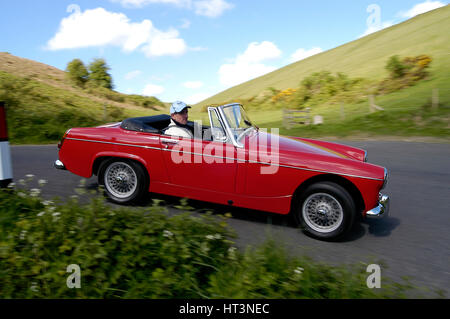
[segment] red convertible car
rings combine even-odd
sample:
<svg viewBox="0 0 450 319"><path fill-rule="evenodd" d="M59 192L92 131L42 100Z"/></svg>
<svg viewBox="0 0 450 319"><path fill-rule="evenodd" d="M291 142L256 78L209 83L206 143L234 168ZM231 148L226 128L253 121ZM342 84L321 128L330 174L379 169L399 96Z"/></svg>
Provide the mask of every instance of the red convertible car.
<svg viewBox="0 0 450 319"><path fill-rule="evenodd" d="M348 232L359 213L363 217L379 217L387 215L389 208L389 197L380 193L387 183L388 174L385 168L367 163L367 154L364 150L339 144L296 137L283 137L254 126L239 103L208 107L210 125L202 125L196 122L187 122L194 133L192 139L164 134L170 122L169 115L161 115L126 119L118 123L89 128L72 128L65 133L59 145L59 158L54 164L57 169L66 169L73 173L86 178L96 174L100 185L104 185L107 196L116 203L128 203L137 201L150 192L164 194L282 214L292 214L294 220L309 234L321 239L334 239Z"/></svg>

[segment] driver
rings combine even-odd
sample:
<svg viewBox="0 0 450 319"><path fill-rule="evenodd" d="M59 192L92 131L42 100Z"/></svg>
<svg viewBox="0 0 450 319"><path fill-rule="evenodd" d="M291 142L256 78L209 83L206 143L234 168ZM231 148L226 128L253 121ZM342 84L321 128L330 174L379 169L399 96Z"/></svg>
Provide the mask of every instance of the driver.
<svg viewBox="0 0 450 319"><path fill-rule="evenodd" d="M193 133L191 127L187 125L188 119L188 108L192 108L185 103L181 101L177 101L171 104L170 113L171 118L170 123L168 127L165 131L164 134L182 137L189 138L193 138Z"/></svg>

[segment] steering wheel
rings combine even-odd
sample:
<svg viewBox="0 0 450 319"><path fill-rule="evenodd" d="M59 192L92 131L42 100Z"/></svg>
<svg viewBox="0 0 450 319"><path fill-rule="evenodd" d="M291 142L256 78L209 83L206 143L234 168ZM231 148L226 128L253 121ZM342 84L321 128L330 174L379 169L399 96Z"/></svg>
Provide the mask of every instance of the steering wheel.
<svg viewBox="0 0 450 319"><path fill-rule="evenodd" d="M246 129L241 133L239 134L236 140L237 141L238 141L250 130L254 128L252 127L250 127Z"/></svg>

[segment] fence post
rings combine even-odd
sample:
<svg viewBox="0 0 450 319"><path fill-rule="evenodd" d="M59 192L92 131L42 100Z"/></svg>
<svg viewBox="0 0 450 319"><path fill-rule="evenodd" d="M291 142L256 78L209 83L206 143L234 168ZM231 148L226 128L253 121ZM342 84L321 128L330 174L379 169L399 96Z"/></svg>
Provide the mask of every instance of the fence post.
<svg viewBox="0 0 450 319"><path fill-rule="evenodd" d="M435 87L432 91L432 108L434 109L438 109L439 105L439 90L436 88Z"/></svg>
<svg viewBox="0 0 450 319"><path fill-rule="evenodd" d="M374 111L376 110L384 110L383 108L375 104L374 97L373 95L369 95L369 107L370 113L376 112Z"/></svg>

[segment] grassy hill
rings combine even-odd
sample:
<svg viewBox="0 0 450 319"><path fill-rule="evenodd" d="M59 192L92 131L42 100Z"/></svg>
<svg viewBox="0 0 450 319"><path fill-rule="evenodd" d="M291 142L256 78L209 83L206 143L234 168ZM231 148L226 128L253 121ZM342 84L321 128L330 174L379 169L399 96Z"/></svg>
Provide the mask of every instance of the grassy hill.
<svg viewBox="0 0 450 319"><path fill-rule="evenodd" d="M231 88L197 104L192 113L199 116L207 105L239 101L247 105L254 105L249 109L250 117L261 127L279 127L282 134L312 136L387 135L409 136L416 135L449 138L450 134L450 43L448 33L450 29L450 5L418 16L399 24L287 66L255 79ZM410 87L386 94L375 96L375 103L384 108L384 112L369 113L369 92L361 91L362 100L345 104L332 102L316 106L311 111L311 117L318 114L324 118L324 124L319 126L298 126L288 129L283 128L282 108L297 108L301 106L292 101L276 104L267 102L272 94L269 89L282 90L299 88L301 81L315 72L327 70L333 74L341 72L352 78L363 78L374 85L389 76L385 66L389 58L394 55L402 57L413 57L423 54L431 56L433 60L429 68L430 76ZM439 108L431 108L433 91L439 95Z"/></svg>
<svg viewBox="0 0 450 319"><path fill-rule="evenodd" d="M354 41L287 66L252 80L231 88L197 104L200 105L213 104L240 98L250 98L259 94L270 87L278 89L296 88L304 77L321 70L327 70L333 73L342 72L352 77L362 77L376 79L381 79L387 75L384 66L389 57L395 54L403 56L414 56L425 53L434 57L433 70L450 70L450 44L448 32L450 28L450 5L447 6L415 17L404 22ZM441 74L448 77L448 72Z"/></svg>
<svg viewBox="0 0 450 319"><path fill-rule="evenodd" d="M67 128L78 126L92 126L114 121L119 121L127 117L149 115L167 111L167 105L155 98L136 95L128 95L102 88L90 88L82 89L73 85L66 79L65 72L56 68L34 61L18 57L4 52L0 52L0 101L6 101L9 137L12 143L46 143L58 141Z"/></svg>

